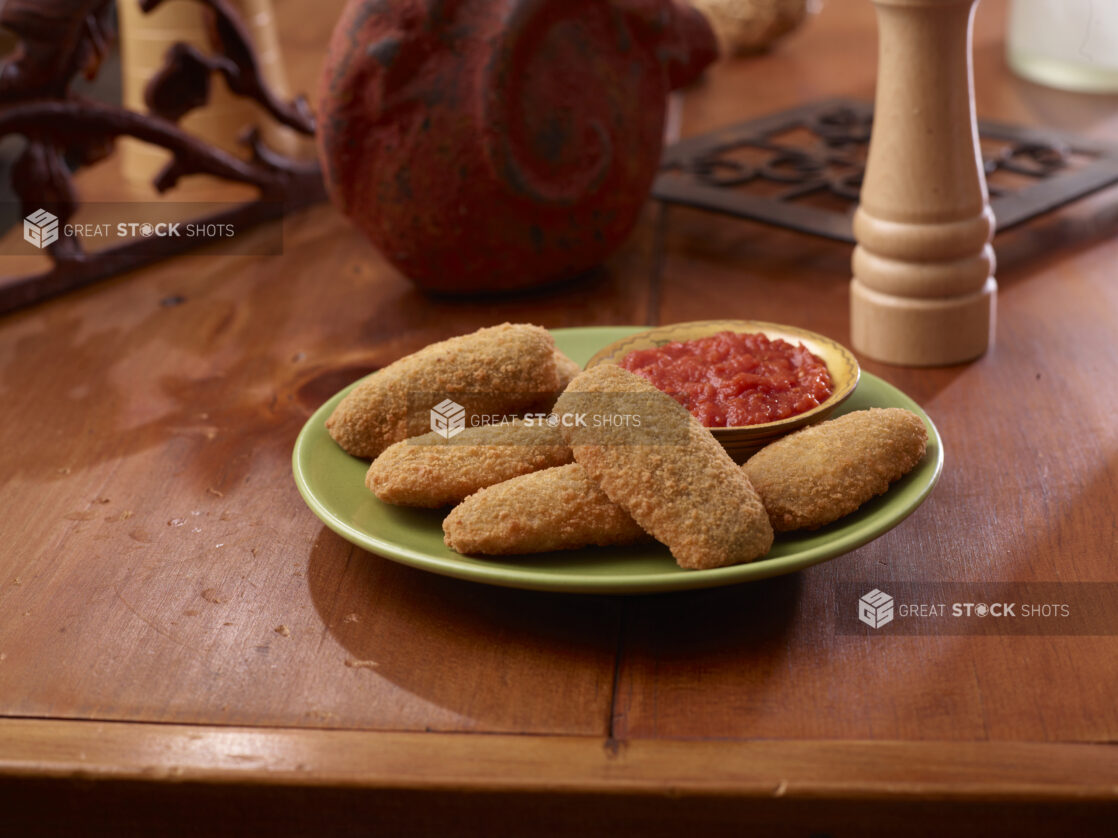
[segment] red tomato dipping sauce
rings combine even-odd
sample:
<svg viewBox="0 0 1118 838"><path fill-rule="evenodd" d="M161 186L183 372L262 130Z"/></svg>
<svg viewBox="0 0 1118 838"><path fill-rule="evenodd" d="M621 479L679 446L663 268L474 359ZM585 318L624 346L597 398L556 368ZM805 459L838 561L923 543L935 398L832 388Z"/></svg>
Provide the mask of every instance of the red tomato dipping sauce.
<svg viewBox="0 0 1118 838"><path fill-rule="evenodd" d="M825 363L801 344L793 345L781 339L772 340L761 334L739 334L728 331L710 336L631 352L621 359L620 366L645 378L660 390L673 396L707 427L723 427L751 425L777 421L808 411L824 402L833 393L833 383Z"/></svg>

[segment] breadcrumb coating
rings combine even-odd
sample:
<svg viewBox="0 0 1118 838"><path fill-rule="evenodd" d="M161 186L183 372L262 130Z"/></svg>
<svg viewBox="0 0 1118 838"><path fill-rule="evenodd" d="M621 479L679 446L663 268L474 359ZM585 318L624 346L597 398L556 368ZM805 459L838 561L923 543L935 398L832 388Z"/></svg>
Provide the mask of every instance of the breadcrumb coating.
<svg viewBox="0 0 1118 838"><path fill-rule="evenodd" d="M765 555L772 546L773 532L760 499L749 480L709 432L676 401L636 375L611 364L601 363L575 377L554 408L559 415L575 412L586 402L579 393L596 393L613 401L619 414L640 406L642 432L620 427L607 437L594 427L560 427L576 461L611 500L618 504L646 531L668 547L679 566L688 569L712 568L747 562ZM677 439L678 443L634 444L633 439L645 439L648 432Z"/></svg>
<svg viewBox="0 0 1118 838"><path fill-rule="evenodd" d="M582 367L557 348L554 352L554 360L556 367L558 378L558 386L556 392L556 398L582 370Z"/></svg>
<svg viewBox="0 0 1118 838"><path fill-rule="evenodd" d="M913 469L925 455L928 435L923 422L912 412L899 408L873 408L851 413L801 430L768 445L748 460L742 467L761 497L775 531L819 528L850 513L872 498L885 492L892 483Z"/></svg>
<svg viewBox="0 0 1118 838"><path fill-rule="evenodd" d="M434 508L456 504L480 489L521 475L572 462L572 454L557 430L541 422L529 425L519 422L468 428L449 440L433 432L398 442L390 446L371 464L366 477L366 485L380 500L391 504Z"/></svg>
<svg viewBox="0 0 1118 838"><path fill-rule="evenodd" d="M375 458L391 444L428 431L428 417L425 410L408 411L409 393L453 399L471 414L515 414L539 402L542 395L556 391L560 378L556 367L554 341L548 331L536 325L504 323L430 345L387 366L358 384L337 406L325 424L330 434L346 452L356 457Z"/></svg>
<svg viewBox="0 0 1118 838"><path fill-rule="evenodd" d="M443 523L445 545L458 552L497 555L534 553L583 547L634 544L649 538L622 509L607 498L576 462L535 472L485 488L472 495L452 510Z"/></svg>
<svg viewBox="0 0 1118 838"><path fill-rule="evenodd" d="M557 348L554 353L554 359L559 384L555 390L546 394L531 406L525 410L525 414L538 413L546 413L550 412L556 401L563 391L573 378L581 372L581 367Z"/></svg>

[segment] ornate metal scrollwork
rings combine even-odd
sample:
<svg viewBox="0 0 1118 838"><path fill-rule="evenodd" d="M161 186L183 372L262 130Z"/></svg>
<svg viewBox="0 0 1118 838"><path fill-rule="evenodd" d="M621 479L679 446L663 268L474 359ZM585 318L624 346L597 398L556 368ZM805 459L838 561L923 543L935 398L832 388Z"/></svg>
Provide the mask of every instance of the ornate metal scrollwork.
<svg viewBox="0 0 1118 838"><path fill-rule="evenodd" d="M276 96L262 78L251 38L235 10L224 0L194 0L205 8L213 56L179 43L169 50L163 67L149 83L145 95L148 111L143 113L78 97L70 88L77 73L94 78L115 37L112 0L9 0L0 12L0 23L20 38L16 51L0 70L0 136L19 133L27 139L25 150L12 168L12 186L26 215L47 205L61 223L58 239L45 248L53 265L41 274L0 279L0 313L187 250L205 241L177 238L123 243L93 252L86 251L80 236L62 232L81 204L70 168L90 165L110 155L118 137L129 136L170 151L171 160L152 182L159 193L167 192L186 175L205 174L256 187L258 198L191 222L230 222L242 230L325 198L318 163L294 160L266 147L256 128L247 128L242 139L250 151L244 159L191 135L177 124L182 117L208 102L211 76L220 74L233 94L258 102L270 117L308 137L314 134L314 119L302 97L286 103ZM145 14L160 6L165 0L139 0Z"/></svg>
<svg viewBox="0 0 1118 838"><path fill-rule="evenodd" d="M828 100L771 115L681 141L665 151L652 196L663 201L730 214L846 242L854 242L850 221L858 202L874 112L869 103L846 100ZM980 137L991 149L984 153L984 167L999 231L1118 182L1118 149L1058 132L979 122ZM803 201L817 195L840 200L839 209ZM1013 183L1001 184L999 172L1019 176ZM740 160L741 153L748 152L752 162Z"/></svg>

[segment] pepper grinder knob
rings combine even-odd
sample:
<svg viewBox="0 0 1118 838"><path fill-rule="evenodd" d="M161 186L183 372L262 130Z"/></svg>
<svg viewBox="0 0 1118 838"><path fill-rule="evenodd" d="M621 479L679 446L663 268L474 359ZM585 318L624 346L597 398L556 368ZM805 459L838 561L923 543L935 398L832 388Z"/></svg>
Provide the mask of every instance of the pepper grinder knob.
<svg viewBox="0 0 1118 838"><path fill-rule="evenodd" d="M992 240L995 222L989 203L977 134L970 39L977 0L874 0L878 22L879 52L874 121L860 203L854 218L855 248L852 261L851 326L853 347L868 357L888 363L916 366L944 365L972 360L984 354L993 340L997 288Z"/></svg>

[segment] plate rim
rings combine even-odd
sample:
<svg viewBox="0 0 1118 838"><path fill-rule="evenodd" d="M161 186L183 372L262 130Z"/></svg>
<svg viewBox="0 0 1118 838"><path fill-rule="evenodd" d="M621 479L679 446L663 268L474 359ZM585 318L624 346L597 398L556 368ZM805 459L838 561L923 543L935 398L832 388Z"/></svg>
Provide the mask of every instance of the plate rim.
<svg viewBox="0 0 1118 838"><path fill-rule="evenodd" d="M654 594L738 584L796 572L846 554L894 529L921 506L937 485L943 470L944 455L942 439L933 421L911 397L879 377L863 371L855 391L866 379L889 389L919 415L929 429L929 453L933 453L933 473L908 507L882 525L868 526L795 555L705 570L682 570L673 568L637 577L621 574L605 574L566 578L503 565L487 566L473 557L463 556L459 562L438 557L397 542L389 541L351 525L322 502L309 482L303 463L314 438L323 432L325 420L345 394L369 376L354 381L330 397L311 414L298 433L292 451L292 467L295 484L304 502L321 522L348 542L383 558L440 575L486 584L522 589L580 594ZM557 337L605 333L617 334L618 330L646 331L647 327L618 325L559 328L548 330Z"/></svg>

